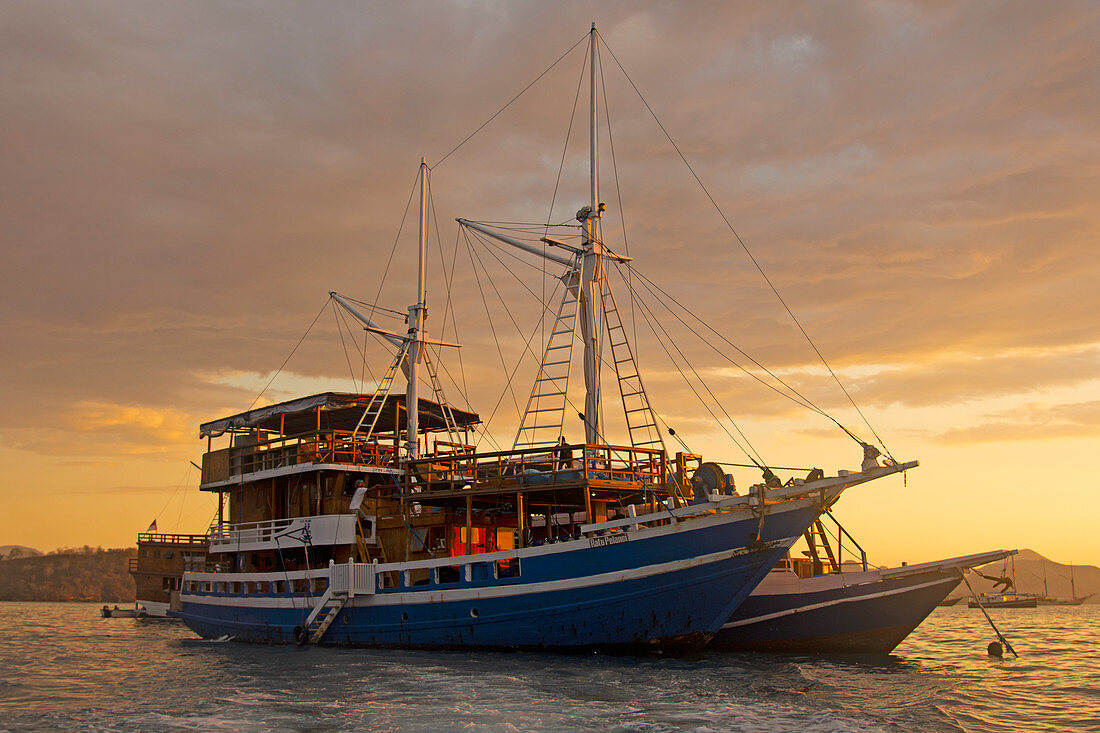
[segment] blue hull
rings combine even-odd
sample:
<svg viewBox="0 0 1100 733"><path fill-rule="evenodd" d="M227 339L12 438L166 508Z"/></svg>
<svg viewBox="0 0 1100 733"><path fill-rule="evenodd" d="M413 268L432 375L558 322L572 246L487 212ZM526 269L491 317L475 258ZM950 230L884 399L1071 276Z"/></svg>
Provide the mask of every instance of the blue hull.
<svg viewBox="0 0 1100 733"><path fill-rule="evenodd" d="M824 653L888 654L925 619L959 582L961 576L958 571L935 570L916 574L807 593L755 593L732 614L728 622L715 637L711 645L722 650L819 654Z"/></svg>
<svg viewBox="0 0 1100 733"><path fill-rule="evenodd" d="M520 578L463 580L450 584L377 589L372 593L356 596L342 608L320 643L328 644L412 648L607 650L695 647L705 644L820 512L807 501L765 519L761 541L748 549L759 522L753 518L715 517L686 521L672 527L627 534L614 543L594 547L589 539L517 551L521 569ZM181 596L182 612L178 614L190 628L205 637L231 636L244 642L293 643L295 627L303 624L314 602L302 595L236 595L185 591ZM486 555L454 559L473 563Z"/></svg>

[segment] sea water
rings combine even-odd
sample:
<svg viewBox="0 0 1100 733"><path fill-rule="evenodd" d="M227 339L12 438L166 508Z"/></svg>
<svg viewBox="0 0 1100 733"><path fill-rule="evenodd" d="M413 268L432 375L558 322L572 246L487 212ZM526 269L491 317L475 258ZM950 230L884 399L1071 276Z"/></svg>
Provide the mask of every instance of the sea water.
<svg viewBox="0 0 1100 733"><path fill-rule="evenodd" d="M940 608L889 657L826 657L705 652L685 657L400 651L253 645L201 641L176 621L101 618L96 604L0 603L4 631L0 646L0 731L269 731L410 730L560 731L567 730L661 731L907 731L1100 730L1100 606L1005 609L990 613L1020 657L990 658L985 647L995 638L980 610Z"/></svg>

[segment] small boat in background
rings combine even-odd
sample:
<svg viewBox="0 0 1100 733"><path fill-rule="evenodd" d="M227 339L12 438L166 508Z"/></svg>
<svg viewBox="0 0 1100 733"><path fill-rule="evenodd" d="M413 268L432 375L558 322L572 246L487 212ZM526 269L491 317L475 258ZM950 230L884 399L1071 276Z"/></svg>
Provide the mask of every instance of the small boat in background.
<svg viewBox="0 0 1100 733"><path fill-rule="evenodd" d="M968 608L1037 608L1039 595L1030 593L1019 593L1016 582L1015 563L1006 558L1005 565L1000 576L992 576L976 571L977 575L994 582L994 591L979 594L968 599ZM998 590L997 585L1004 586Z"/></svg>
<svg viewBox="0 0 1100 733"><path fill-rule="evenodd" d="M146 610L136 603L133 607L126 607L120 608L117 604L111 607L105 604L100 610L102 618L143 618L147 616Z"/></svg>
<svg viewBox="0 0 1100 733"><path fill-rule="evenodd" d="M1068 578L1071 584L1071 594L1069 598L1057 597L1050 597L1048 587L1046 573L1046 564L1044 560L1043 568L1044 570L1043 580L1044 586L1044 594L1038 598L1038 605L1049 606L1072 606L1081 605L1087 600L1095 595L1095 592L1078 598L1076 594L1075 578L1073 572L1073 565L1069 565L1070 571Z"/></svg>
<svg viewBox="0 0 1100 733"><path fill-rule="evenodd" d="M998 594L994 593L985 593L975 597L971 597L968 601L968 608L975 608L983 607L987 609L994 608L1035 608L1038 604L1039 597L1035 594L1019 593Z"/></svg>

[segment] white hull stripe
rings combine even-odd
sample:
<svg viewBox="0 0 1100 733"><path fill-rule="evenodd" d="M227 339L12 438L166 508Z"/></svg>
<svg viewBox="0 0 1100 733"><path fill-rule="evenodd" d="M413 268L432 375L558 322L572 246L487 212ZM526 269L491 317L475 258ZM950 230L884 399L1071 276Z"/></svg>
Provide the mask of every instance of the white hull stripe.
<svg viewBox="0 0 1100 733"><path fill-rule="evenodd" d="M456 602L571 590L632 580L685 570L727 560L754 552L790 546L798 537L789 537L765 543L759 551L739 548L641 567L567 579L529 583L512 583L504 585L470 588L442 589L402 592L385 592L374 594L357 594L349 601L348 606L361 607ZM182 593L180 599L187 602L223 606L263 608L312 608L320 594L312 599L308 597L235 596L211 596Z"/></svg>
<svg viewBox="0 0 1100 733"><path fill-rule="evenodd" d="M845 603L860 602L904 593L948 582L953 579L941 579L927 583L870 594L842 598L820 603L807 605L746 619L742 619L724 624L721 629L733 628L762 622L786 616L820 609Z"/></svg>

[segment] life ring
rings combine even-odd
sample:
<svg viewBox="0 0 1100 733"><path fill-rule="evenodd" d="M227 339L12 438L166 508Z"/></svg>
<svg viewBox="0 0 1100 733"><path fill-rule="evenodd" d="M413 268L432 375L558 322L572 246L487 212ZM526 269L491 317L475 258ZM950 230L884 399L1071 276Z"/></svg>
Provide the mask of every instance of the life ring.
<svg viewBox="0 0 1100 733"><path fill-rule="evenodd" d="M299 646L303 646L307 644L309 640L309 632L308 628L302 625L296 625L293 630L292 634L295 641Z"/></svg>

